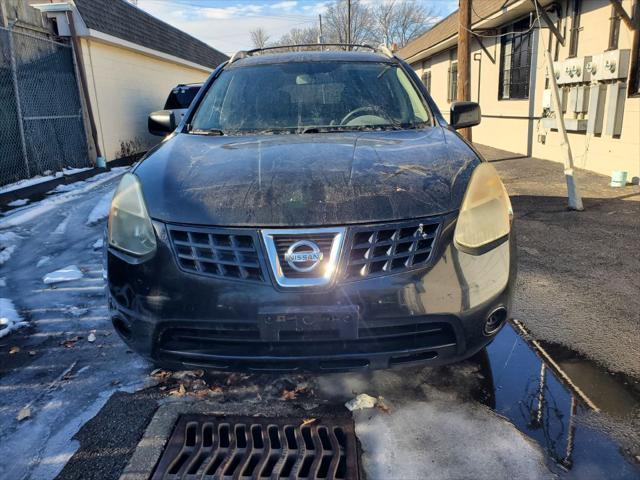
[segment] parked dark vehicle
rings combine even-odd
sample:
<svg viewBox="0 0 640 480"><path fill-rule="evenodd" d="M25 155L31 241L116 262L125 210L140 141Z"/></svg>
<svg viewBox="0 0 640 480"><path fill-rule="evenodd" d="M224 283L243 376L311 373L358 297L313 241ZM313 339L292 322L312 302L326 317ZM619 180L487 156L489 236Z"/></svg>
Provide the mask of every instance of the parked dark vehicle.
<svg viewBox="0 0 640 480"><path fill-rule="evenodd" d="M168 124L173 126L168 131L172 131L182 120L188 110L190 105L201 88L203 84L197 83L192 84L180 84L173 88L166 100L164 110L157 111L150 114L148 124L148 128L151 134L162 136L167 135L167 128L163 126Z"/></svg>
<svg viewBox="0 0 640 480"><path fill-rule="evenodd" d="M396 57L377 53L328 51L245 55L217 68L198 95L182 123L130 173L124 176L114 198L109 219L107 264L110 311L115 328L131 348L163 366L267 370L340 370L390 367L424 361L434 365L458 361L474 354L491 341L507 319L515 276L515 250L510 201L496 170L453 130L480 122L479 105L469 102L453 103L448 124L411 68ZM165 123L167 132L176 127Z"/></svg>

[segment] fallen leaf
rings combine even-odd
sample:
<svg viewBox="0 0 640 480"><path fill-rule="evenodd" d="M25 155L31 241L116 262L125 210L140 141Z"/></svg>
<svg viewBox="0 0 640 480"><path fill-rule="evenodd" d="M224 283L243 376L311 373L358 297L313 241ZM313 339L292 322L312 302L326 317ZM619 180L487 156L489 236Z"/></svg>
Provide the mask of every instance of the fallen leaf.
<svg viewBox="0 0 640 480"><path fill-rule="evenodd" d="M376 405L378 409L384 413L390 413L391 409L391 408L386 402L382 396L377 397L377 401Z"/></svg>
<svg viewBox="0 0 640 480"><path fill-rule="evenodd" d="M73 348L78 341L82 339L82 337L80 336L76 336L71 338L70 338L63 341L60 345L64 346L66 348Z"/></svg>
<svg viewBox="0 0 640 480"><path fill-rule="evenodd" d="M14 346L10 348L9 353L10 354L12 355L20 352L21 351L20 347Z"/></svg>
<svg viewBox="0 0 640 480"><path fill-rule="evenodd" d="M172 376L172 372L158 368L158 369L153 370L150 374L150 376L156 379L160 380L164 380Z"/></svg>
<svg viewBox="0 0 640 480"><path fill-rule="evenodd" d="M292 400L296 398L296 391L294 390L290 390L284 389L280 397L281 400Z"/></svg>
<svg viewBox="0 0 640 480"><path fill-rule="evenodd" d="M16 417L18 421L22 421L31 417L31 410L30 406L25 406L18 412L17 417Z"/></svg>
<svg viewBox="0 0 640 480"><path fill-rule="evenodd" d="M184 396L186 394L186 390L183 384L180 384L179 388L178 389L178 395L180 396Z"/></svg>
<svg viewBox="0 0 640 480"><path fill-rule="evenodd" d="M309 419L304 419L301 425L302 426L309 425L314 423L318 421L317 420L316 418L307 418Z"/></svg>

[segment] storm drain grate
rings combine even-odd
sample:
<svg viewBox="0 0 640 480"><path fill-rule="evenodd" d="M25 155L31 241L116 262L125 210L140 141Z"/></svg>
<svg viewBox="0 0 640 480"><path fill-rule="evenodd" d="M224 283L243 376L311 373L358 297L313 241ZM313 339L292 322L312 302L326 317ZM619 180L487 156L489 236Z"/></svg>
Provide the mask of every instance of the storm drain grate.
<svg viewBox="0 0 640 480"><path fill-rule="evenodd" d="M357 446L352 419L333 418L303 425L301 419L238 417L220 417L201 415L184 415L179 418L172 434L153 474L152 480L195 479L214 479L218 480L237 479L342 479L359 479Z"/></svg>

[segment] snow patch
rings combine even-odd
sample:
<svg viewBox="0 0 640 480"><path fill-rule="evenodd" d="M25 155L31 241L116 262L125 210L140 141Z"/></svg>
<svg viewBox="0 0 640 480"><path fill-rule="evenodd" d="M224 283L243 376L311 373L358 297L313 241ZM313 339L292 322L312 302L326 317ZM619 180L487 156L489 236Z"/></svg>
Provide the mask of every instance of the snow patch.
<svg viewBox="0 0 640 480"><path fill-rule="evenodd" d="M467 478L480 479L510 478L525 479L550 479L554 478L545 465L545 457L539 446L519 431L510 423L486 407L468 402L429 401L425 402L413 402L387 413L375 410L355 411L356 433L363 447L363 465L368 478L437 479Z"/></svg>
<svg viewBox="0 0 640 480"><path fill-rule="evenodd" d="M94 167L86 167L78 168L72 167L68 167L63 169L63 173L66 175L70 175L86 171L91 169Z"/></svg>
<svg viewBox="0 0 640 480"><path fill-rule="evenodd" d="M21 237L13 232L6 232L4 233L0 233L0 265L6 263L14 252Z"/></svg>
<svg viewBox="0 0 640 480"><path fill-rule="evenodd" d="M86 224L90 226L94 225L107 218L108 217L112 199L115 191L115 189L108 192L101 197L91 211L88 217Z"/></svg>
<svg viewBox="0 0 640 480"><path fill-rule="evenodd" d="M6 204L10 207L17 207L25 205L30 202L29 201L28 199L18 199Z"/></svg>
<svg viewBox="0 0 640 480"><path fill-rule="evenodd" d="M19 314L16 310L12 301L6 298L0 298L0 338L2 338L14 330L22 327L27 326L27 322L24 322Z"/></svg>
<svg viewBox="0 0 640 480"><path fill-rule="evenodd" d="M71 265L61 269L51 272L47 274L43 277L43 282L46 284L50 284L69 281L76 280L82 278L83 274L76 265Z"/></svg>
<svg viewBox="0 0 640 480"><path fill-rule="evenodd" d="M101 237L99 237L93 244L92 246L93 250L98 250L102 248L103 248L104 244L103 238Z"/></svg>
<svg viewBox="0 0 640 480"><path fill-rule="evenodd" d="M37 176L29 179L21 180L17 182L0 187L0 193L4 193L9 192L20 189L46 182L55 178L63 175L62 172L59 172L55 175Z"/></svg>
<svg viewBox="0 0 640 480"><path fill-rule="evenodd" d="M50 263L49 262L51 258L50 256L44 256L40 258L37 263L36 266L38 268L48 263Z"/></svg>
<svg viewBox="0 0 640 480"><path fill-rule="evenodd" d="M64 234L65 232L70 219L70 215L67 215L61 223L57 226L53 232L53 234Z"/></svg>
<svg viewBox="0 0 640 480"><path fill-rule="evenodd" d="M58 195L55 195L9 214L0 220L0 228L6 228L23 224L30 221L39 216L52 210L62 204L75 199L87 192L121 175L130 168L128 167L119 167L113 169L109 172L102 173L84 181L77 182L67 185L61 185L58 187L65 187L64 190L56 188L52 192L57 193L60 191L65 192Z"/></svg>

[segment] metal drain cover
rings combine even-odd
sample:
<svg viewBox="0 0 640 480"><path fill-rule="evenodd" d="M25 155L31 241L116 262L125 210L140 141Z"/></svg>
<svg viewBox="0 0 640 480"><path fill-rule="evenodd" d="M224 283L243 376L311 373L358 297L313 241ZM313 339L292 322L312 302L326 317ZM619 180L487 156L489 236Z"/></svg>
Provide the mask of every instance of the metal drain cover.
<svg viewBox="0 0 640 480"><path fill-rule="evenodd" d="M152 480L195 479L225 480L230 479L315 479L359 479L359 460L353 422L350 418L332 418L302 425L302 419L189 415L183 415L178 420L152 476Z"/></svg>

